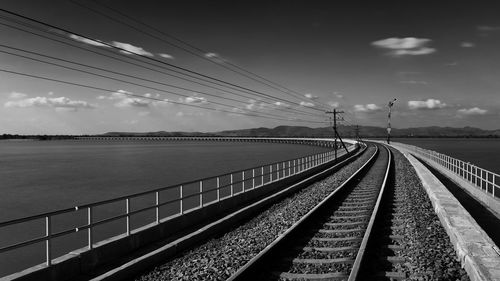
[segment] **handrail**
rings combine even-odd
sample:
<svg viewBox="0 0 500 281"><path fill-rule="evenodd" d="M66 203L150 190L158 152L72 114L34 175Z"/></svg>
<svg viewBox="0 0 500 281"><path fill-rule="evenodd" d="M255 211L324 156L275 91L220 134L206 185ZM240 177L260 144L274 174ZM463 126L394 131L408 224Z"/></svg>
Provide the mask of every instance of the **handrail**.
<svg viewBox="0 0 500 281"><path fill-rule="evenodd" d="M438 152L411 145L400 143L394 143L397 145L401 146L414 153L424 158L432 161L438 164L454 174L458 176L484 191L485 193L489 194L494 198L500 198L500 194L496 193L496 189L500 187L500 175L482 168L468 162L463 161Z"/></svg>
<svg viewBox="0 0 500 281"><path fill-rule="evenodd" d="M95 244L105 240L94 241L93 227L121 219L126 219L126 232L119 235L131 234L130 220L131 216L154 209L156 210L156 225L177 215L182 215L188 211L202 208L206 205L233 197L240 194L304 172L324 164L335 160L334 151L328 151L297 158L249 168L206 178L199 179L183 183L96 202L44 213L8 221L0 222L0 229L7 226L31 222L37 220L45 219L45 235L9 245L0 247L0 254L15 249L38 243L45 242L46 258L45 262L46 266L50 266L53 260L51 246L52 239L58 237L81 231L87 231L87 248L92 249ZM52 217L66 213L76 212L86 209L86 214L72 214L73 218L86 216L86 224L68 228L53 233ZM125 211L120 210L117 215L96 220L93 215L96 207L118 202L125 202ZM148 195L155 195L155 201L132 211L130 208L132 199ZM160 207L179 202L178 213L163 217L160 216ZM167 190L179 190L178 195L173 199L162 201L160 193ZM184 195L184 187L189 186L195 189L194 185L198 185L197 191L188 195ZM185 206L187 199L199 197L198 203ZM216 193L216 197L212 199L203 196L209 193ZM216 184L206 188L207 182L216 180ZM221 190L230 189L230 194L222 195ZM324 139L315 139L318 143L327 141ZM221 178L229 182L221 185ZM238 174L238 180L234 181L234 176ZM211 199L206 203L204 199Z"/></svg>
<svg viewBox="0 0 500 281"><path fill-rule="evenodd" d="M31 220L43 218L47 216L52 216L70 212L81 209L83 209L100 205L108 204L124 200L125 199L138 197L149 194L154 192L158 192L176 188L180 185L188 185L200 182L201 181L206 181L227 176L233 175L239 172L251 170L260 168L265 166L269 166L283 163L289 161L306 158L317 154L312 154L299 158L293 158L286 160L275 162L270 163L263 166L256 166L248 168L244 170L237 170L220 175L197 179L190 181L177 184L136 193L99 201L87 204L80 205L70 208L61 209L21 218L2 222L0 222L0 227L1 227L26 221ZM265 176L271 174L275 174L272 172L268 172L262 176ZM237 184L243 181L239 181L237 182L233 182L233 184ZM317 139L323 141L325 139Z"/></svg>

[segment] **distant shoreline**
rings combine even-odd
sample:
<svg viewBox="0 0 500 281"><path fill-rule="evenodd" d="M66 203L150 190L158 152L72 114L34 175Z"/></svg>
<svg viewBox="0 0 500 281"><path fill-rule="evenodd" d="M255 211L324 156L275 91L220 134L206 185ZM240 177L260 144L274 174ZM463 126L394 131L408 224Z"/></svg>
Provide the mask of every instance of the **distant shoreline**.
<svg viewBox="0 0 500 281"><path fill-rule="evenodd" d="M254 137L258 138L273 137L293 138L302 137L309 137L309 136L253 136L243 135L239 136L233 135L229 136L219 135L189 135L175 136L167 135L169 136L155 135L120 135L116 136L112 135L45 135L31 135L23 136L25 135L2 136L0 134L0 141L39 141L62 140L75 140L80 137L119 138L131 138L135 137L146 138L153 138L162 137L166 138L193 137L208 137L206 138L215 137ZM391 140L404 139L444 139L498 139L500 136L391 136ZM367 139L386 139L386 136L368 136ZM312 138L333 138L333 136L310 136ZM345 138L353 138L353 136L342 136Z"/></svg>

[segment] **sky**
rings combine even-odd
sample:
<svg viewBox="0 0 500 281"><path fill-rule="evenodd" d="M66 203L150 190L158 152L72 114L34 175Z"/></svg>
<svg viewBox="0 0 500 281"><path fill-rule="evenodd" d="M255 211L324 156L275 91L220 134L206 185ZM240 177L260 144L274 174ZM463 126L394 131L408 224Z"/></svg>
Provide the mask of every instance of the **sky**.
<svg viewBox="0 0 500 281"><path fill-rule="evenodd" d="M69 1L1 0L0 10L0 134L96 134L114 131L140 132L155 131L213 131L285 125L323 127L328 125L329 115L324 112L334 110L343 112L341 124L386 127L388 120L388 102L397 99L392 107L391 124L394 129L429 126L474 127L491 130L500 128L500 5L494 1L178 1L73 0Z"/></svg>

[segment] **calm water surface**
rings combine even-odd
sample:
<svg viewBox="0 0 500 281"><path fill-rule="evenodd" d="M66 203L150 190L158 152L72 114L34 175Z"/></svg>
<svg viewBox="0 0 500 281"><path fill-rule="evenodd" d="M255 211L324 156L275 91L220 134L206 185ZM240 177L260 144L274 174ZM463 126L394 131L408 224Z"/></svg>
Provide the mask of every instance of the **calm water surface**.
<svg viewBox="0 0 500 281"><path fill-rule="evenodd" d="M300 145L264 143L227 142L139 141L95 142L90 141L0 141L0 193L0 204L1 208L0 221L38 213L107 199L157 188L252 167L326 151L324 148Z"/></svg>
<svg viewBox="0 0 500 281"><path fill-rule="evenodd" d="M495 173L500 174L500 139L496 138L483 139L477 138L398 138L394 138L393 141L409 144L436 151L461 160L472 163L480 167Z"/></svg>

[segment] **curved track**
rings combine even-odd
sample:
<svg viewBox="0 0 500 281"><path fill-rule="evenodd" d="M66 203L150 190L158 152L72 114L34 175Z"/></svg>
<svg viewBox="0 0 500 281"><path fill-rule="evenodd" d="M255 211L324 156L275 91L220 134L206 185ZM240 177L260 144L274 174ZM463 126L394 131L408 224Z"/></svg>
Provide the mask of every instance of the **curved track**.
<svg viewBox="0 0 500 281"><path fill-rule="evenodd" d="M391 167L391 153L385 146L377 145L378 149L371 159L343 184L259 254L232 276L229 280L266 280L270 279L293 280L357 280L360 267L385 187Z"/></svg>

